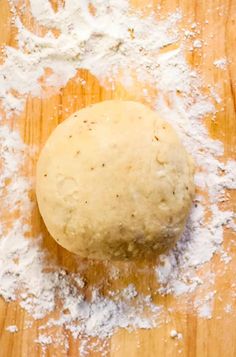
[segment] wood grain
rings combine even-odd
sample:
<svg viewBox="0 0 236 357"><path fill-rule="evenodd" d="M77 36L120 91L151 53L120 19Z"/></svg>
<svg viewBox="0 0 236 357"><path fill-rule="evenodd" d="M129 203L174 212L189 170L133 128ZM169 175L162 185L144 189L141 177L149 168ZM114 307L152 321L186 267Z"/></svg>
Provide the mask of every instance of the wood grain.
<svg viewBox="0 0 236 357"><path fill-rule="evenodd" d="M179 7L183 14L183 26L188 27L193 22L199 24L200 32L199 36L206 44L188 56L192 66L199 69L207 83L216 85L222 100L221 106L222 110L218 112L215 122L209 118L206 122L213 137L222 140L225 146L225 158L235 157L236 135L235 105L236 101L235 85L236 75L236 53L235 49L236 37L236 2L232 0L131 0L132 6L144 9L146 4L161 5L161 10L157 12L157 17L165 15ZM156 329L150 330L141 330L130 333L124 330L118 331L107 343L108 356L113 357L220 357L236 357L236 301L233 302L233 314L222 314L223 306L227 301L231 284L234 280L234 269L236 269L236 253L230 268L217 278L216 288L217 293L214 305L214 314L212 319L208 320L199 319L193 312L180 309L170 315L170 320ZM58 92L44 98L28 98L24 112L19 118L15 117L12 121L12 128L20 126L22 137L27 144L41 147L52 130L62 121L75 111L89 104L112 98L134 99L143 101L138 86L129 93L119 85L114 92L102 88L97 80L91 74L84 70L78 74L88 82L85 87L81 86L75 78ZM0 357L37 357L43 355L41 347L33 343L39 333L38 328L39 322L32 320L25 311L20 308L17 302L7 303L0 299ZM58 266L63 266L69 271L74 271L76 267L76 261L75 257L56 244L47 233L37 210L34 211L32 219L33 234L44 232L44 245L52 259L56 260ZM0 46L9 45L16 45L15 37L16 32L11 22L11 13L7 0L0 0ZM169 297L162 298L155 295L155 289L154 276L147 277L136 271L136 267L130 265L129 272L129 281L134 281L140 291L145 291L150 288L156 300L162 303L167 307L185 303ZM49 357L64 356L79 356L78 348L79 342L69 338L69 349L66 355L59 346L49 346L45 356ZM102 263L92 263L87 266L86 277L88 281L99 283L106 272L106 266ZM45 29L38 26L33 19L24 14L23 21L31 29L37 33L43 33ZM213 61L220 58L227 58L229 62L227 69L223 71L213 66ZM170 329L175 329L183 334L183 340L176 341L170 338ZM4 328L15 323L19 328L19 332L14 334L7 332ZM219 260L213 259L207 269L215 271L221 264ZM35 174L35 160L27 168L29 176ZM227 246L231 237L230 231L225 233L225 246ZM62 327L51 333L67 334ZM231 193L232 199L229 205L232 210L235 196ZM33 322L31 328L25 328L29 321ZM57 10L57 1L53 0L53 7ZM88 356L99 356L99 354L90 352ZM124 280L124 286L128 282Z"/></svg>

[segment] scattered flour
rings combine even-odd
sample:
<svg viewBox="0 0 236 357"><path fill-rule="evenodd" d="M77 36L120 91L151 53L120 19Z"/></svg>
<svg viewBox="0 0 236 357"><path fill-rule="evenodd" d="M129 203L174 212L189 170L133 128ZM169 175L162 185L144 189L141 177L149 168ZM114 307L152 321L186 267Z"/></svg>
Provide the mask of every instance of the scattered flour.
<svg viewBox="0 0 236 357"><path fill-rule="evenodd" d="M14 333L18 332L18 327L15 325L8 325L10 326L6 327L6 331L11 332L9 333Z"/></svg>
<svg viewBox="0 0 236 357"><path fill-rule="evenodd" d="M226 70L228 63L227 59L226 58L222 58L217 60L216 60L212 63L218 68L224 70Z"/></svg>
<svg viewBox="0 0 236 357"><path fill-rule="evenodd" d="M214 298L216 291L210 291L205 297L204 299L195 299L194 307L196 308L199 316L200 317L207 319L210 319L212 316L212 309L214 301Z"/></svg>
<svg viewBox="0 0 236 357"><path fill-rule="evenodd" d="M182 237L173 250L160 257L160 263L153 268L159 284L158 291L161 295L172 294L178 296L196 291L205 284L204 279L198 275L198 268L211 259L217 252L225 264L230 263L230 257L222 247L224 227L235 229L234 213L229 210L223 210L218 206L229 199L227 189L236 189L236 163L232 160L223 162L224 149L221 142L210 138L203 121L206 114L216 115L214 103L220 103L219 95L203 95L201 89L203 84L198 73L190 68L185 58L183 45L178 45L179 38L178 23L182 17L178 10L164 20L158 20L152 13L146 17L130 9L127 0L112 0L108 2L95 0L89 2L96 10L93 16L85 2L67 0L55 13L48 0L30 0L31 13L38 23L50 29L43 37L28 30L21 20L17 0L11 1L15 24L18 30L18 48L5 46L5 62L0 65L0 96L7 119L23 110L27 96L44 96L40 80L47 70L52 70L45 80L46 86L60 89L81 69L87 69L105 86L114 86L118 74L123 85L129 90L134 83L134 78L143 84L143 98L149 100L148 90L150 86L157 90L154 106L157 111L175 127L187 149L192 153L198 168L195 179L199 192L196 196L190 217ZM0 224L0 295L8 301L19 299L19 304L37 320L49 315L60 300L61 312L58 318L51 318L38 329L46 331L35 341L45 347L55 341L45 333L49 327L62 326L76 338L81 335L88 336L80 344L81 354L87 355L89 337L107 338L118 328L152 328L162 321L161 316L165 310L163 306L157 306L150 295L141 295L133 283L128 284L120 293L110 287L109 297L105 296L97 286L90 286L91 298L84 293L86 282L81 272L70 274L52 262L48 263L47 255L42 246L42 237L26 238L30 231L30 218L34 204L30 199L29 193L34 181L25 177L23 169L30 159L30 150L22 141L18 132L10 130L7 123L0 125L1 166L0 187L1 203L0 214L10 213ZM213 288L215 274L211 273L211 291L196 299L192 307L203 318L211 318L215 292ZM123 272L110 264L109 276L112 281L119 280ZM224 59L213 62L215 66L224 69L228 61ZM201 40L195 40L193 46L199 49L202 45ZM179 338L179 334L171 331L171 336ZM58 30L58 36L53 35L54 29ZM67 342L62 342L66 350ZM93 348L103 348L99 344ZM190 36L187 29L186 37Z"/></svg>
<svg viewBox="0 0 236 357"><path fill-rule="evenodd" d="M36 342L43 345L48 345L52 343L52 338L49 336L43 335L39 335L38 339L35 340L35 342Z"/></svg>
<svg viewBox="0 0 236 357"><path fill-rule="evenodd" d="M193 47L196 48L201 48L202 46L202 41L200 40L195 40L193 43Z"/></svg>
<svg viewBox="0 0 236 357"><path fill-rule="evenodd" d="M232 305L233 304L228 304L224 307L224 311L229 314L230 312L231 314L233 310Z"/></svg>
<svg viewBox="0 0 236 357"><path fill-rule="evenodd" d="M179 340L183 338L182 334L177 332L177 331L173 329L173 330L170 331L170 336L171 338L175 338Z"/></svg>
<svg viewBox="0 0 236 357"><path fill-rule="evenodd" d="M123 290L122 294L124 297L125 298L129 300L131 300L137 296L138 294L136 289L134 285L132 284L130 284Z"/></svg>

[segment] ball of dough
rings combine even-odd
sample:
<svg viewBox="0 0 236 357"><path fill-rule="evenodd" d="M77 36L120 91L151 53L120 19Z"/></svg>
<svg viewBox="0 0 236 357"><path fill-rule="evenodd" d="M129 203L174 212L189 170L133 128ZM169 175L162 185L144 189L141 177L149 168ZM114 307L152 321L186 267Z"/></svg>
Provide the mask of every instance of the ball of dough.
<svg viewBox="0 0 236 357"><path fill-rule="evenodd" d="M37 181L36 190L39 208L47 228L54 239L65 248L83 257L99 259L140 259L160 254L173 246L183 230L190 207L194 191L193 176L194 172L192 160L184 148L172 127L160 118L156 112L137 102L112 100L90 106L77 112L57 127L52 133L42 151L37 166Z"/></svg>

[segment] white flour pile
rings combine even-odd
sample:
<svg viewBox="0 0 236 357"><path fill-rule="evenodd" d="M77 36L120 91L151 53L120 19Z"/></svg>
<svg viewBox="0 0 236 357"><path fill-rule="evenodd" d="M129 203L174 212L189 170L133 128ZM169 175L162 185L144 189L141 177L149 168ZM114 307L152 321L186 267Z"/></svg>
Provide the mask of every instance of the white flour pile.
<svg viewBox="0 0 236 357"><path fill-rule="evenodd" d="M196 174L196 184L207 196L199 193L196 197L190 218L183 236L175 248L168 254L161 257L161 264L154 267L159 284L158 293L180 295L190 293L203 284L203 280L198 276L197 269L210 260L217 251L227 265L231 258L222 248L224 226L235 228L233 212L220 210L218 204L228 200L226 189L236 189L236 165L234 161L220 162L224 149L221 142L210 139L203 121L205 115L211 113L215 114L214 99L201 93L202 84L198 74L189 67L185 58L183 46L178 46L179 37L178 24L182 16L178 11L160 21L153 15L142 17L140 12L131 11L127 0L95 0L90 2L90 12L86 1L65 0L65 5L55 13L48 0L30 0L32 14L39 24L60 31L56 37L49 30L43 38L31 32L21 23L21 15L25 10L24 5L19 9L15 0L11 5L17 30L18 48L5 46L5 61L0 67L0 97L7 117L22 112L27 95L38 96L44 94L39 81L48 68L52 73L46 78L46 85L60 89L74 76L79 68L87 69L105 85L114 85L118 73L123 85L129 90L133 84L133 74L143 86L143 99L149 100L149 87L158 89L154 107L176 128L184 143L194 157L199 168ZM7 217L1 221L0 258L0 294L7 300L19 299L20 305L36 319L46 316L55 309L56 303L60 299L61 313L57 320L50 319L41 327L43 331L51 326L64 326L76 338L81 334L103 338L111 335L118 327L149 328L158 325L165 310L163 306L156 306L149 295L141 295L133 284L128 285L124 291L110 290L108 295L104 296L97 287L90 286L91 297L86 299L83 291L84 283L83 274L67 273L52 263L49 271L41 244L41 238L27 239L24 235L30 231L29 221L33 205L28 196L32 183L19 172L30 158L28 149L16 131L12 132L7 124L0 126L1 164L0 186L1 190L1 217ZM203 317L211 317L211 305L215 294L214 290L208 290L203 298L195 299L193 308ZM51 343L61 343L42 333L36 342L46 346ZM113 268L111 263L109 267L110 278L117 279L120 271ZM210 283L213 288L215 275L211 272ZM190 34L196 43L195 32L191 30ZM68 348L68 342L63 340L63 348ZM82 344L80 353L87 348ZM222 67L222 61L214 64ZM14 212L18 218L12 219ZM209 215L206 221L207 210Z"/></svg>

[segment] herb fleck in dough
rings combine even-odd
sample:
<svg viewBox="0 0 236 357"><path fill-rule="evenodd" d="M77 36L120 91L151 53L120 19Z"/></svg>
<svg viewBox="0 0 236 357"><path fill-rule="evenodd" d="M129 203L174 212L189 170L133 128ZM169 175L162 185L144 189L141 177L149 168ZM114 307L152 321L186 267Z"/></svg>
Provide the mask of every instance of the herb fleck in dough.
<svg viewBox="0 0 236 357"><path fill-rule="evenodd" d="M36 190L39 208L49 232L60 245L81 256L98 259L140 259L163 253L174 245L183 230L189 211L194 191L193 175L194 171L193 163L172 127L149 108L137 102L113 100L96 104L81 110L59 125L51 135L41 153L37 167L37 181Z"/></svg>

